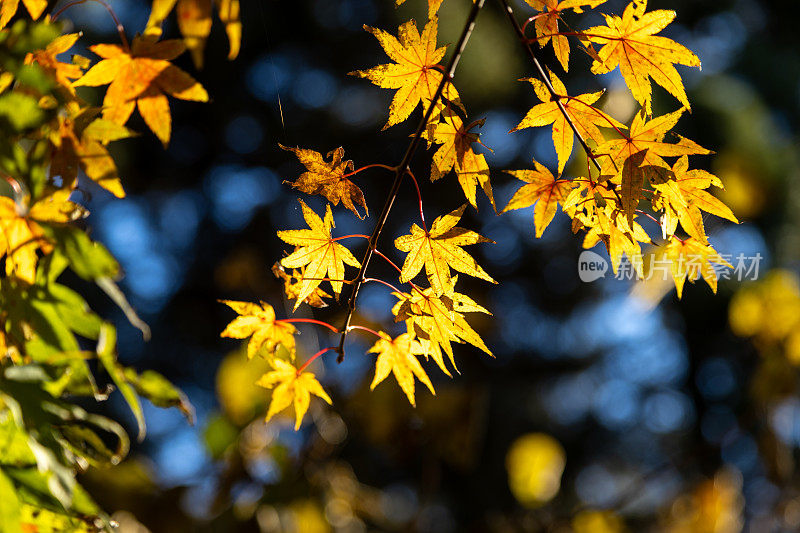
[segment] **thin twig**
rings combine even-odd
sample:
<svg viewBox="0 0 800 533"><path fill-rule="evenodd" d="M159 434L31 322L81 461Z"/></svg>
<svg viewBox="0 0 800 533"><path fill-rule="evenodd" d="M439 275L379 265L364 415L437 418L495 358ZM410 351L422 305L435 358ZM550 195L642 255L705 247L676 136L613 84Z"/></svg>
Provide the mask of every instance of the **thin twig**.
<svg viewBox="0 0 800 533"><path fill-rule="evenodd" d="M352 326L348 326L348 330L359 330L367 332L379 338L383 338L380 333L370 328L364 326L356 325L350 325Z"/></svg>
<svg viewBox="0 0 800 533"><path fill-rule="evenodd" d="M377 164L371 164L361 167L350 172L342 175L340 178L342 179L347 178L368 169L373 168L381 168L392 171L396 170L395 168L390 166L376 163Z"/></svg>
<svg viewBox="0 0 800 533"><path fill-rule="evenodd" d="M423 203L420 189L419 184L416 178L409 168L406 173L412 180L417 194L419 206L419 212L422 224L424 229L427 234L428 230L424 215L423 208Z"/></svg>
<svg viewBox="0 0 800 533"><path fill-rule="evenodd" d="M366 270L376 249L378 240L385 225L405 174L410 170L409 165L416 150L422 139L422 135L447 84L453 79L456 67L473 30L477 16L486 0L475 0L447 68L427 109L423 116L400 164L396 167L394 181L371 236L368 248L362 261L360 269L348 301L348 312L343 326L339 345L337 349L338 355L337 362L341 363L344 358L344 346L346 338L355 309L356 300L361 286L365 277Z"/></svg>
<svg viewBox="0 0 800 533"><path fill-rule="evenodd" d="M599 173L601 172L601 168L595 156L565 108L561 101L562 96L557 94L550 80L529 41L526 37L516 18L512 9L507 0L498 0L501 4L504 11L509 21L513 27L520 41L530 57L536 69L539 76L562 114L574 133L585 152L587 156L593 163Z"/></svg>
<svg viewBox="0 0 800 533"><path fill-rule="evenodd" d="M376 282L381 284L391 289L396 292L400 293L403 291L401 291L396 287L390 283L387 282L383 280L376 278L365 278L364 281L365 283L370 282Z"/></svg>
<svg viewBox="0 0 800 533"><path fill-rule="evenodd" d="M398 266L387 256L380 251L376 249L375 253L382 258L391 266L400 273L402 274L402 269Z"/></svg>
<svg viewBox="0 0 800 533"><path fill-rule="evenodd" d="M320 350L312 356L300 367L296 371L296 373L299 377L305 369L316 359L327 352L336 349L336 346L331 346Z"/></svg>
<svg viewBox="0 0 800 533"><path fill-rule="evenodd" d="M361 234L348 234L350 235L345 235L334 238L332 238L332 241L337 241L349 238L364 238L368 239L371 238L367 235Z"/></svg>
<svg viewBox="0 0 800 533"><path fill-rule="evenodd" d="M121 41L125 50L130 52L130 46L125 31L124 27L111 6L103 0L91 0L98 3L106 9L112 18L116 26L117 31L120 36ZM90 0L75 0L68 3L58 10L51 18L54 23L62 13L67 9L76 5L85 3Z"/></svg>
<svg viewBox="0 0 800 533"><path fill-rule="evenodd" d="M300 318L292 318L288 319L283 319L275 320L276 323L310 323L326 327L335 333L339 333L339 330L333 326L325 322L318 320L314 319Z"/></svg>

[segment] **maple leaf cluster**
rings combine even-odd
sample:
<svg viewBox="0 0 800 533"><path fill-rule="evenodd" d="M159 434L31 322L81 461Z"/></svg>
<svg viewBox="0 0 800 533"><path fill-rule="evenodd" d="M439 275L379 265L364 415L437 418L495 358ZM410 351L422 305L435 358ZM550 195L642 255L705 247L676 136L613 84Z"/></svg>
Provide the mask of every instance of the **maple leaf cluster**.
<svg viewBox="0 0 800 533"><path fill-rule="evenodd" d="M457 226L467 207L467 203L435 219L429 229L424 220L420 196L420 223L412 225L408 234L395 239L395 248L406 254L397 281L408 286L408 291L395 290L391 293L399 300L393 309L396 322L405 324L406 331L396 336L361 326L348 326L344 332L328 326L338 333L360 330L378 337L369 352L377 354L372 389L392 374L411 404L415 406L415 378L434 393L434 386L420 361L431 358L443 373L452 376L447 360L455 370L456 366L452 343L470 343L491 356L491 351L465 318L465 313L490 313L456 288L457 272L495 283L493 279L463 247L492 241L473 231ZM428 141L428 147L436 147L430 174L431 181L436 181L453 171L468 203L477 209L476 191L479 185L495 210L495 205L485 156L474 148L480 141L473 129L482 125L482 120L466 123L466 111L453 82L445 78L442 62L447 47L437 47L438 23L436 12L442 0L430 2L430 18L420 32L414 19L399 26L397 36L383 30L365 26L393 62L350 73L382 87L395 90L385 129L407 120L418 107L430 117L419 137ZM295 247L273 270L283 280L286 297L294 301L293 312L305 303L317 308L327 304L322 299L330 296L320 288L325 282L338 300L345 284L363 283L365 279L346 280L347 267L362 268L362 264L341 241L366 235L333 235L334 224L332 208L340 204L360 218L369 214L364 194L354 182L356 175L371 167L397 168L376 164L356 169L351 160L345 160L342 147L332 151L325 156L314 150L280 146L285 150L293 152L306 171L288 184L302 193L321 196L328 202L322 217L300 199L299 203L307 228L279 231L278 238ZM249 304L226 302L240 314L222 335L251 337L248 354L254 345L267 347L259 352L275 368L258 383L274 390L267 418L291 404L291 393L304 398L295 405L296 425L301 423L309 390L299 383L302 376L314 377L306 368L320 353L298 366L294 378L288 375L286 359L270 347L280 344L287 329L274 327L274 314L269 307L270 320L257 322L241 312ZM238 327L246 317L255 330ZM330 402L323 389L310 392ZM289 324L308 320L291 318L276 322ZM284 343L294 354L294 340ZM417 280L423 272L428 286ZM417 188L416 178L408 171Z"/></svg>
<svg viewBox="0 0 800 533"><path fill-rule="evenodd" d="M455 287L460 274L496 283L464 247L493 241L458 225L469 205L478 209L477 190L479 186L497 213L490 172L478 134L484 119L470 119L444 60L448 47L437 45L440 0L430 0L428 20L421 29L413 19L400 25L396 34L364 25L390 59L388 63L349 73L394 92L384 130L404 122L420 107L423 118L412 144L424 139L432 153L429 178L434 183L453 173L467 202L426 225L419 182L409 168L377 164L356 168L339 147L326 155L311 149L280 147L295 154L306 171L288 184L303 194L320 196L328 202L322 216L300 199L299 204L307 228L278 231L278 238L292 247L273 269L295 311L303 304L326 307L325 297L339 300L345 285L352 286L348 317L342 330L315 319L277 319L268 303L225 302L240 314L222 335L249 339L248 355L261 354L274 368L258 384L274 389L267 419L294 402L297 428L301 424L311 393L330 403L330 398L306 368L327 351L337 351L344 358L344 339L351 330L378 337L369 352L377 355L371 389L392 375L413 406L417 380L434 393L434 386L422 363L429 358L448 377L457 367L453 343L469 343L491 356L490 350L464 315L490 312ZM526 0L538 13L531 18L536 36L523 44L550 45L562 70L568 71L572 38L593 60L592 73L601 74L618 67L641 109L627 126L601 109L603 90L572 96L558 75L549 69L542 78L525 78L539 100L511 132L532 127L550 127L558 160L555 174L534 159L533 168L504 171L523 182L501 213L532 206L536 238L541 237L560 208L572 219L573 232L585 231L583 244L587 249L602 242L607 248L615 273L626 255L642 278L641 245L654 242L640 222L650 218L660 227L663 259L671 263L671 273L680 298L685 281L702 277L716 291L716 265L728 265L709 244L703 221L703 211L737 223L732 211L707 190L723 185L717 177L689 166L688 156L711 153L697 143L671 132L689 103L675 64L699 66L698 58L683 46L657 34L675 18L674 11L647 11L647 0L633 0L620 16L605 15L606 25L577 31L567 25L563 15L600 7L606 0ZM366 269L374 254L392 262L376 245L398 187L393 191L372 235L334 235L333 207L341 205L361 219L370 213L356 175L376 166L394 172L397 180L411 179L419 196L420 220L393 243L405 256L396 282L408 288L400 289L385 281L366 277ZM375 280L391 289L397 303L391 308L396 322L405 324L405 331L396 336L351 323L360 284ZM340 345L324 349L299 364L293 322L315 322L341 335ZM666 115L653 116L650 79L667 89L684 107ZM586 175L563 176L577 143L587 152ZM367 254L359 261L344 243L346 239L369 238ZM355 279L348 279L348 267L359 270ZM679 227L687 236L676 236Z"/></svg>
<svg viewBox="0 0 800 533"><path fill-rule="evenodd" d="M624 125L597 107L603 91L571 97L557 75L549 71L547 79L528 79L541 103L533 106L513 131L525 128L552 126L552 137L558 160L557 176L534 160L534 169L508 172L526 183L513 196L504 211L534 206L535 237L540 237L560 206L571 219L573 232L585 231L584 248L590 248L601 242L606 246L615 274L624 256L633 264L639 278L643 277L641 245L654 243L641 224L642 219L652 219L660 228L660 238L664 240L664 259L672 264L671 270L679 298L685 281L703 278L715 291L717 278L714 265L730 266L710 245L704 226L703 211L734 222L739 222L730 209L708 191L710 187L723 187L720 179L700 169L690 169L688 156L711 154L710 150L672 131L689 104L681 78L674 64L700 67L699 59L688 49L670 39L656 35L675 19L674 11L660 10L647 12L647 0L633 0L620 16L604 14L606 25L580 30L562 31L564 12L599 7L605 0L525 0L540 13L533 17L536 37L531 40L543 46L549 42L563 69L569 68L569 37L575 37L593 59L592 72L598 74L609 72L618 67L633 97L642 106L629 125ZM651 79L679 100L683 107L667 115L653 116ZM578 133L586 151L587 173L569 178L561 178L573 152L575 138ZM686 237L676 235L679 224ZM591 43L603 45L596 52ZM590 163L595 163L597 172L593 173Z"/></svg>

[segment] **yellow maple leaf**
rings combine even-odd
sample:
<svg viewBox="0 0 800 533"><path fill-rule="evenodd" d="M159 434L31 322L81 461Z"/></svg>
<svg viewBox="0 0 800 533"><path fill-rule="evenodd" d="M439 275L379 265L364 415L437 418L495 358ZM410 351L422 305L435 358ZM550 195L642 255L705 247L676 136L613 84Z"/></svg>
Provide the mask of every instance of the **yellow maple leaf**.
<svg viewBox="0 0 800 533"><path fill-rule="evenodd" d="M663 209L663 228L666 235L674 234L678 221L689 235L702 242L707 243L701 210L737 223L738 220L728 206L705 190L713 185L722 188L722 183L718 177L700 169L690 170L687 155L678 159L664 179L658 179L654 176L651 183L656 192L652 200L653 207L656 211Z"/></svg>
<svg viewBox="0 0 800 533"><path fill-rule="evenodd" d="M398 237L395 241L396 248L407 253L399 280L405 283L414 278L424 266L431 286L436 294L442 294L452 287L450 269L494 283L495 281L461 246L493 241L474 232L456 226L466 208L465 204L448 214L436 218L429 231L425 231L416 224L412 225L410 234Z"/></svg>
<svg viewBox="0 0 800 533"><path fill-rule="evenodd" d="M680 110L645 121L644 113L637 113L631 124L629 134L622 138L608 140L596 149L596 153L608 156L603 158L603 174L615 176L612 181L622 187L621 191L623 207L630 221L641 198L642 185L647 174L654 170L647 167L663 167L669 169L669 165L664 161L663 157L674 157L695 154L707 154L712 153L691 140L678 136L678 143L670 143L663 141L666 134L679 120L684 110Z"/></svg>
<svg viewBox="0 0 800 533"><path fill-rule="evenodd" d="M537 239L541 236L554 217L559 203L564 204L568 194L574 186L574 183L568 180L557 180L547 168L534 160L535 169L503 171L527 183L518 189L502 212L528 207L535 203L534 214L534 221Z"/></svg>
<svg viewBox="0 0 800 533"><path fill-rule="evenodd" d="M670 236L663 252L663 259L670 262L670 268L679 300L682 296L682 290L687 279L691 282L702 277L715 294L716 293L718 277L714 264L730 268L734 268L731 264L719 255L713 247L709 245L690 237L682 241L674 236Z"/></svg>
<svg viewBox="0 0 800 533"><path fill-rule="evenodd" d="M184 43L176 40L157 41L155 37L146 35L134 38L130 51L118 45L104 44L94 45L88 48L103 59L73 84L77 86L99 86L109 84L103 103L103 117L123 126L127 122L136 106L147 125L166 147L171 135L171 117L167 95L183 100L208 102L208 93L192 76L169 62L185 51Z"/></svg>
<svg viewBox="0 0 800 533"><path fill-rule="evenodd" d="M294 310L318 287L324 277L330 278L330 283L334 293L340 294L342 290L345 264L358 268L360 263L347 248L335 241L331 235L331 229L335 226L329 203L327 206L324 220L303 202L299 200L305 220L310 229L278 231L277 235L282 240L297 247L295 251L281 261L281 265L287 268L305 268L304 275L297 297Z"/></svg>
<svg viewBox="0 0 800 533"><path fill-rule="evenodd" d="M627 256L638 277L642 278L644 274L640 242L650 243L651 239L641 226L634 220L630 225L622 211L614 208L609 203L606 208L597 210L583 243L583 247L589 249L602 240L607 248L613 271L617 274L623 255Z"/></svg>
<svg viewBox="0 0 800 533"><path fill-rule="evenodd" d="M203 54L206 41L210 33L212 25L212 0L178 0L176 7L176 17L179 29L183 37L184 43L189 51L196 68L200 69L203 65Z"/></svg>
<svg viewBox="0 0 800 533"><path fill-rule="evenodd" d="M519 81L528 81L533 85L535 93L542 103L531 108L521 122L511 132L530 127L540 127L552 124L552 139L558 158L558 173L563 172L574 146L574 133L563 114L542 81L536 78L525 78ZM624 125L592 106L603 95L603 91L566 98L567 93L564 84L554 73L550 72L549 76L556 94L560 96L562 105L585 140L601 144L606 140L598 127L614 127L625 129Z"/></svg>
<svg viewBox="0 0 800 533"><path fill-rule="evenodd" d="M367 217L368 210L363 193L352 181L343 176L349 171L353 172L354 168L352 160L343 160L344 149L340 147L328 153L326 157L329 161L325 161L321 153L309 149L291 148L279 144L280 148L294 153L307 170L295 181L288 184L306 194L320 194L336 207L340 202L359 217L363 218L356 208L356 204L364 208Z"/></svg>
<svg viewBox="0 0 800 533"><path fill-rule="evenodd" d="M134 135L130 130L114 122L101 118L91 120L88 116L96 110L85 110L79 114L77 105L72 107L71 111L78 114L72 116L59 116L59 130L50 135L50 139L53 149L50 170L50 176L60 176L64 184L74 184L77 179L79 167L93 181L119 198L125 197L125 193L119 177L117 167L106 146L109 142L126 138Z"/></svg>
<svg viewBox="0 0 800 533"><path fill-rule="evenodd" d="M529 5L540 12L535 21L535 29L538 43L542 47L551 42L556 56L565 71L568 71L570 48L567 36L560 34L559 23L563 11L572 10L577 13L582 13L584 8L593 8L606 2L605 0L525 0Z"/></svg>
<svg viewBox="0 0 800 533"><path fill-rule="evenodd" d="M312 372L301 372L292 365L280 359L274 359L272 363L274 370L263 375L255 384L265 388L273 389L270 403L266 417L266 422L293 403L296 417L295 430L299 429L310 404L310 398L312 394L322 399L330 405L332 401Z"/></svg>
<svg viewBox="0 0 800 533"><path fill-rule="evenodd" d="M20 0L0 0L0 29L4 28L16 13L18 9ZM33 20L37 20L48 6L48 0L22 0L28 12Z"/></svg>
<svg viewBox="0 0 800 533"><path fill-rule="evenodd" d="M592 226L597 212L611 206L611 209L618 208L616 195L609 188L607 182L596 182L583 177L573 180L575 186L568 194L562 205L562 210L573 219L573 224L579 223L583 226L588 227Z"/></svg>
<svg viewBox="0 0 800 533"><path fill-rule="evenodd" d="M700 67L700 60L692 51L670 39L655 35L672 22L677 14L673 11L659 10L646 13L647 0L634 0L625 9L622 16L604 15L607 25L589 28L584 32L590 41L603 45L598 52L598 58L593 62L592 73L599 74L609 72L618 66L635 99L642 105L647 115L652 115L652 93L650 78L678 99L686 108L690 108L683 84L674 64Z"/></svg>
<svg viewBox="0 0 800 533"><path fill-rule="evenodd" d="M242 26L240 18L240 0L154 0L145 33L151 35L160 36L162 23L176 6L178 27L184 39L185 44L191 55L195 65L199 70L203 65L203 52L212 27L212 4L216 5L220 21L224 24L229 43L229 50L228 59L235 59L240 51Z"/></svg>
<svg viewBox="0 0 800 533"><path fill-rule="evenodd" d="M445 374L451 375L444 362L443 351L447 354L451 364L457 371L451 342L468 342L490 355L492 354L479 335L465 320L463 313L472 312L491 313L466 295L456 292L452 286L446 294L436 295L431 288L423 289L413 284L411 293L399 292L391 293L399 299L392 309L396 322L405 321L408 331L414 331L426 357L430 356ZM453 276L452 281L454 287L458 276Z"/></svg>
<svg viewBox="0 0 800 533"><path fill-rule="evenodd" d="M378 353L374 378L369 389L374 390L376 386L392 373L411 404L415 407L415 388L414 375L422 383L435 395L434 389L430 380L416 356L425 353L421 345L415 338L413 333L408 332L400 335L394 339L384 332L380 332L380 339L370 348L369 353Z"/></svg>
<svg viewBox="0 0 800 533"><path fill-rule="evenodd" d="M218 16L221 22L224 24L229 43L229 48L228 59L231 60L237 57L241 47L242 25L240 18L240 0L217 0Z"/></svg>
<svg viewBox="0 0 800 533"><path fill-rule="evenodd" d="M80 206L68 200L72 190L62 189L41 198L28 208L7 197L0 196L0 257L6 255L5 264L6 274L17 278L31 284L36 280L37 249L46 254L52 252L52 245L46 238L40 223L63 224L86 216L86 211Z"/></svg>
<svg viewBox="0 0 800 533"><path fill-rule="evenodd" d="M422 136L432 144L441 144L432 157L430 180L436 181L454 169L465 196L471 205L476 208L476 189L479 184L493 206L496 210L490 179L490 171L483 154L478 154L472 149L472 144L480 142L478 134L471 130L476 126L482 126L485 120L481 120L465 125L462 118L452 110L444 109L440 112L440 121L429 123Z"/></svg>
<svg viewBox="0 0 800 533"><path fill-rule="evenodd" d="M276 320L275 313L273 307L263 301L259 304L248 302L220 300L220 302L226 304L239 315L231 322L227 326L220 336L229 338L244 339L250 337L247 349L248 358L252 359L262 348L272 358L279 345L284 346L294 361L296 353L295 338L296 328L290 323Z"/></svg>
<svg viewBox="0 0 800 533"><path fill-rule="evenodd" d="M74 45L81 34L79 33L71 33L58 36L42 50L33 51L26 59L26 63L35 62L47 73L54 78L57 84L66 90L70 95L75 96L75 91L73 85L73 81L79 78L83 75L83 71L78 64L60 62L57 58L58 55L64 53Z"/></svg>
<svg viewBox="0 0 800 533"><path fill-rule="evenodd" d="M428 13L428 18L430 19L436 15L443 1L444 0L428 0L428 6L429 4ZM395 0L397 6L401 5L407 0Z"/></svg>
<svg viewBox="0 0 800 533"><path fill-rule="evenodd" d="M386 53L395 63L384 64L367 70L351 72L350 75L366 78L379 87L397 90L390 106L389 117L384 129L406 120L422 101L423 108L429 105L443 77L439 63L444 56L447 47L436 48L438 20L434 15L425 26L421 35L418 31L416 23L413 19L401 25L398 29L398 38L380 29L364 26L364 28L375 36ZM450 81L445 84L442 96L460 106L458 93Z"/></svg>
<svg viewBox="0 0 800 533"><path fill-rule="evenodd" d="M293 270L291 275L285 271L279 262L273 265L272 270L273 274L284 282L284 292L289 299L298 299L299 293L305 269ZM318 287L302 301L313 307L322 308L329 306L323 299L332 297Z"/></svg>

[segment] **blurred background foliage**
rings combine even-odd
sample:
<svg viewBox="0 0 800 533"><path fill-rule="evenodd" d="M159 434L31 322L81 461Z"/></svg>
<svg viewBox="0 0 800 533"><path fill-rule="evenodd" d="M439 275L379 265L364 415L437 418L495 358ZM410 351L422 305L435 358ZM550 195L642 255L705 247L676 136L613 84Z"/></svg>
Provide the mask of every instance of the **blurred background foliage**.
<svg viewBox="0 0 800 533"><path fill-rule="evenodd" d="M214 26L203 71L193 70L188 55L177 61L206 86L214 102L201 108L174 101L174 138L166 151L148 134L114 148L128 197L119 201L87 181L93 233L117 256L126 274L122 286L154 333L146 344L120 313L100 300L91 305L118 319L120 360L126 365L158 370L185 390L197 411L197 425L189 427L178 412L145 405L149 439L133 448L131 459L109 470L92 470L81 480L127 532L236 531L572 531L586 533L657 530L688 532L776 531L800 529L800 478L795 467L800 437L800 392L798 386L800 303L800 163L797 150L800 103L799 7L795 0L651 0L649 8L676 9L679 18L664 33L697 52L703 71L682 69L694 111L679 123L678 132L717 152L695 162L720 176L727 188L720 195L744 223L737 226L706 220L711 241L722 254L762 255L758 282L723 281L716 297L702 284L687 287L681 302L668 287L606 279L584 285L576 276L581 240L570 233L567 217L558 215L543 239L534 241L531 209L496 217L485 200L463 223L498 242L474 253L500 285L470 283L468 290L494 317L475 316L475 325L497 356L492 360L469 346L459 347L461 376L437 379L435 398L422 391L413 410L395 385L366 390L372 359L363 340L351 337L343 365L327 358L320 378L335 401L333 408L313 401L307 423L295 434L288 416L263 424L268 393L252 384L265 369L218 333L233 316L217 299L266 300L287 314L291 311L270 268L283 250L275 230L302 226L296 196L281 182L298 176L298 164L277 143L326 152L342 145L357 165L399 162L411 127L404 124L379 133L391 95L345 73L383 62L384 55L362 24L391 30L410 17L425 20L426 1L410 0L397 10L389 0L243 1L243 46L238 60L227 62L224 31ZM529 168L532 157L554 169L555 155L547 128L508 134L536 98L526 84L514 81L533 72L496 4L488 1L455 80L472 119L487 118L481 132L499 203L504 205L517 185L499 169ZM607 87L603 110L625 122L636 106L616 71L597 79L588 74L589 58L577 52L565 83L574 95ZM115 28L100 5L89 3L71 8L68 18L89 37L78 42L116 42ZM359 300L360 323L390 323L392 299L384 287L367 285ZM436 217L462 202L451 178L423 186L426 212ZM440 42L455 42L471 2L445 0L440 12ZM382 243L385 250L414 220L414 191L403 190ZM144 0L111 1L130 35L144 28L150 4ZM358 175L374 213L388 190L388 177L377 170ZM307 356L330 344L327 333L304 327L297 346ZM338 209L337 228L343 233L367 233L372 223ZM654 114L674 111L677 102L657 88ZM343 314L333 306L317 315L338 325ZM120 400L106 407L116 419L130 417ZM417 155L416 175L426 176L429 155ZM586 163L575 157L567 171L580 172ZM599 15L588 13L578 26L592 26ZM608 11L621 12L624 2L609 0ZM548 47L547 62L559 71Z"/></svg>

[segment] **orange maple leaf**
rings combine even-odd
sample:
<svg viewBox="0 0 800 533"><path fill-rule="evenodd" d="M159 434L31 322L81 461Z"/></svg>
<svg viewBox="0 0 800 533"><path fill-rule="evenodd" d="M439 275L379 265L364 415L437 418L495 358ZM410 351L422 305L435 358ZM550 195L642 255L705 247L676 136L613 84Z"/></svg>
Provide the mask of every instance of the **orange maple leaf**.
<svg viewBox="0 0 800 533"><path fill-rule="evenodd" d="M537 238L541 237L543 233L554 217L559 203L563 206L569 192L574 186L574 182L567 180L557 180L547 168L534 160L535 169L503 171L527 183L518 189L502 212L528 207L535 203L534 220Z"/></svg>
<svg viewBox="0 0 800 533"><path fill-rule="evenodd" d="M344 149L340 147L328 153L326 157L329 161L325 161L321 153L309 149L291 148L279 144L280 148L294 153L307 170L295 182L290 182L291 186L307 194L320 194L336 207L340 202L359 217L363 218L356 209L355 203L364 208L366 215L368 215L368 210L363 193L353 182L343 176L349 171L354 171L353 161L349 160L343 160Z"/></svg>
<svg viewBox="0 0 800 533"><path fill-rule="evenodd" d="M520 81L528 81L533 85L536 95L544 103L538 104L531 108L523 119L511 132L525 128L552 125L552 138L558 157L558 173L562 173L572 152L574 141L574 133L557 104L552 98L544 83L536 78L526 78ZM568 98L565 86L555 74L550 72L550 80L557 95L562 97L561 102L578 130L585 139L601 145L606 139L597 127L613 127L625 129L625 126L598 109L592 106L602 95L603 91Z"/></svg>
<svg viewBox="0 0 800 533"><path fill-rule="evenodd" d="M438 19L433 16L425 26L421 35L418 31L416 23L413 19L401 25L398 30L398 38L380 29L364 26L364 28L376 37L388 56L395 62L378 66L367 70L351 72L352 75L368 79L374 84L384 88L397 89L390 107L389 117L384 129L406 120L419 104L429 105L443 77L439 63L444 56L447 47L436 48ZM452 83L448 81L441 96L460 106L458 93Z"/></svg>
<svg viewBox="0 0 800 533"><path fill-rule="evenodd" d="M73 33L59 36L46 46L44 50L38 50L29 55L26 59L26 63L34 61L46 72L54 78L57 84L64 88L70 95L75 96L75 91L73 85L73 81L79 78L83 75L83 71L79 65L71 63L58 62L57 55L64 53L72 47L80 36L80 33Z"/></svg>
<svg viewBox="0 0 800 533"><path fill-rule="evenodd" d="M692 51L670 39L655 35L672 22L677 14L673 11L659 10L646 13L647 0L634 0L625 9L622 17L609 15L604 15L607 25L588 28L584 33L591 41L603 45L598 52L598 58L594 61L591 71L596 74L609 72L618 66L635 99L643 106L647 115L652 115L652 93L650 78L673 95L688 109L690 105L680 76L673 64L700 67L700 60Z"/></svg>
<svg viewBox="0 0 800 533"><path fill-rule="evenodd" d="M125 197L125 193L119 177L117 167L106 146L110 142L133 136L132 132L123 126L104 118L90 119L98 110L90 109L79 113L77 105L70 105L70 111L77 114L71 117L60 115L58 131L51 134L50 139L53 149L50 170L50 176L60 176L64 184L74 184L77 178L79 167L93 181L119 198Z"/></svg>
<svg viewBox="0 0 800 533"><path fill-rule="evenodd" d="M127 122L136 106L147 125L166 147L171 135L171 117L167 95L184 100L208 102L208 93L193 77L169 62L185 51L185 45L179 40L156 41L155 37L145 35L135 37L130 51L118 45L100 44L88 48L103 59L95 65L81 78L75 82L74 86L97 86L109 84L103 103L103 117L123 126Z"/></svg>

